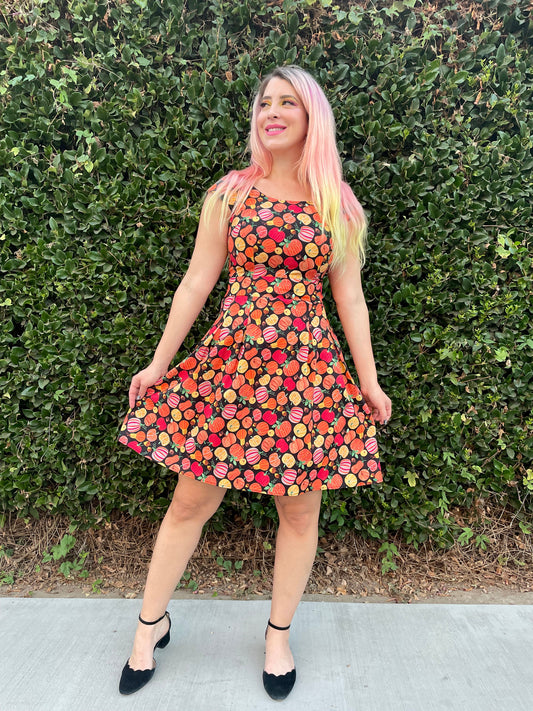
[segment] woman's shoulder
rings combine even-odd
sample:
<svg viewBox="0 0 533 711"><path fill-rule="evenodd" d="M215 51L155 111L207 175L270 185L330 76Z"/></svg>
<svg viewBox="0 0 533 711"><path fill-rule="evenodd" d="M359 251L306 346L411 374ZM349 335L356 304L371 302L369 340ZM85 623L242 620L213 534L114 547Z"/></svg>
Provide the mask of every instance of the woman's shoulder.
<svg viewBox="0 0 533 711"><path fill-rule="evenodd" d="M221 200L225 200L227 195L228 207L233 207L236 203L246 197L244 193L250 189L249 171L247 168L242 170L233 170L228 173L217 180L217 182L210 186L207 191L207 195L215 195Z"/></svg>
<svg viewBox="0 0 533 711"><path fill-rule="evenodd" d="M212 193L218 192L219 194L223 194L225 185L227 181L227 175L220 178L207 189L207 195L214 194Z"/></svg>

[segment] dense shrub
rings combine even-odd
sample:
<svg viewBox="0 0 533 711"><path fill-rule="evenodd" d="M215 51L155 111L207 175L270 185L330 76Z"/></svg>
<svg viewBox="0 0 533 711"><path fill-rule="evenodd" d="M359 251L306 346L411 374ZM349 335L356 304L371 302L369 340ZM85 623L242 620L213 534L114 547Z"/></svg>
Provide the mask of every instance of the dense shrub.
<svg viewBox="0 0 533 711"><path fill-rule="evenodd" d="M116 510L159 517L175 484L175 475L116 445L117 428L125 410L130 376L150 361L193 244L201 197L208 186L232 167L244 166L250 97L260 77L275 65L295 62L310 70L325 88L335 110L346 175L371 218L370 250L364 278L380 381L393 399L394 417L380 439L387 482L377 489L328 494L321 525L336 530L355 526L366 535L383 538L399 529L414 543L430 537L445 545L456 535L452 510L495 498L514 507L526 527L532 512L531 320L532 90L532 20L525 4L510 0L437 6L414 0L356 7L299 1L234 3L230 0L134 0L51 0L5 7L0 34L1 388L3 412L0 500L3 510L25 515L57 511L87 522ZM274 511L270 498L229 494L239 514L260 521ZM183 347L185 353L214 320L225 285L221 280ZM340 326L330 304L331 320L340 336Z"/></svg>

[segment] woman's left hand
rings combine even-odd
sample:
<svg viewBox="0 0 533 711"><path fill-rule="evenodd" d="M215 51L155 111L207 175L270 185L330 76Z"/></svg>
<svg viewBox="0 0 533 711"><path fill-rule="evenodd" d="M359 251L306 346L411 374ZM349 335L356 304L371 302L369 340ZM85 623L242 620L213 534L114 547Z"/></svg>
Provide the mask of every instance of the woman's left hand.
<svg viewBox="0 0 533 711"><path fill-rule="evenodd" d="M371 410L374 420L383 424L387 424L391 416L392 408L392 404L390 399L381 388L377 382L376 384L368 388L361 388L361 391L366 402Z"/></svg>

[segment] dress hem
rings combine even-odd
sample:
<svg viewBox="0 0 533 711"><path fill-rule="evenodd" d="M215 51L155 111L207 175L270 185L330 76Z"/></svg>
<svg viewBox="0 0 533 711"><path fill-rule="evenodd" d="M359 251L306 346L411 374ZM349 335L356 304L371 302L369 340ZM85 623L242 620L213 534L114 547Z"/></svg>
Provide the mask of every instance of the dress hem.
<svg viewBox="0 0 533 711"><path fill-rule="evenodd" d="M289 495L287 488L281 482L275 482L281 484L286 489L284 493L274 490L276 485L272 486L270 491L261 486L256 480L252 484L256 484L257 488L253 488L245 485L238 487L221 483L223 480L217 479L214 475L209 474L203 479L196 476L193 472L183 469L176 464L168 466L164 462L160 462L153 458L150 453L136 452L144 458L149 460L176 474L185 476L189 479L197 481L204 484L230 490L269 495L270 496L280 496L293 497L314 491L330 491L347 490L352 491L359 488L366 487L370 487L374 488L383 484L383 478L378 479L373 476L366 481L358 481L356 485L352 487L348 486L344 482L339 486L333 486L323 485L314 487L310 486L304 490L298 489L298 492ZM136 450L119 440L119 443L135 452ZM381 468L379 472L381 475Z"/></svg>

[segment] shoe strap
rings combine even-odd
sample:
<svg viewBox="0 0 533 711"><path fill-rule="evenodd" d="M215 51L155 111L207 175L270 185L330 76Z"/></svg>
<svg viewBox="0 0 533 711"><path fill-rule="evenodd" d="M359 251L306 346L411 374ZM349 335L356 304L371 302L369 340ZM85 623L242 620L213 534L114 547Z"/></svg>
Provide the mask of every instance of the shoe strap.
<svg viewBox="0 0 533 711"><path fill-rule="evenodd" d="M268 622L268 626L281 631L288 630L290 627L290 623L288 626L282 627L276 625L271 622L269 618Z"/></svg>
<svg viewBox="0 0 533 711"><path fill-rule="evenodd" d="M146 621L142 618L140 614L138 618L141 623L145 625L154 625L161 621L162 620L167 616L168 616L168 611L166 611L161 617L154 621Z"/></svg>

